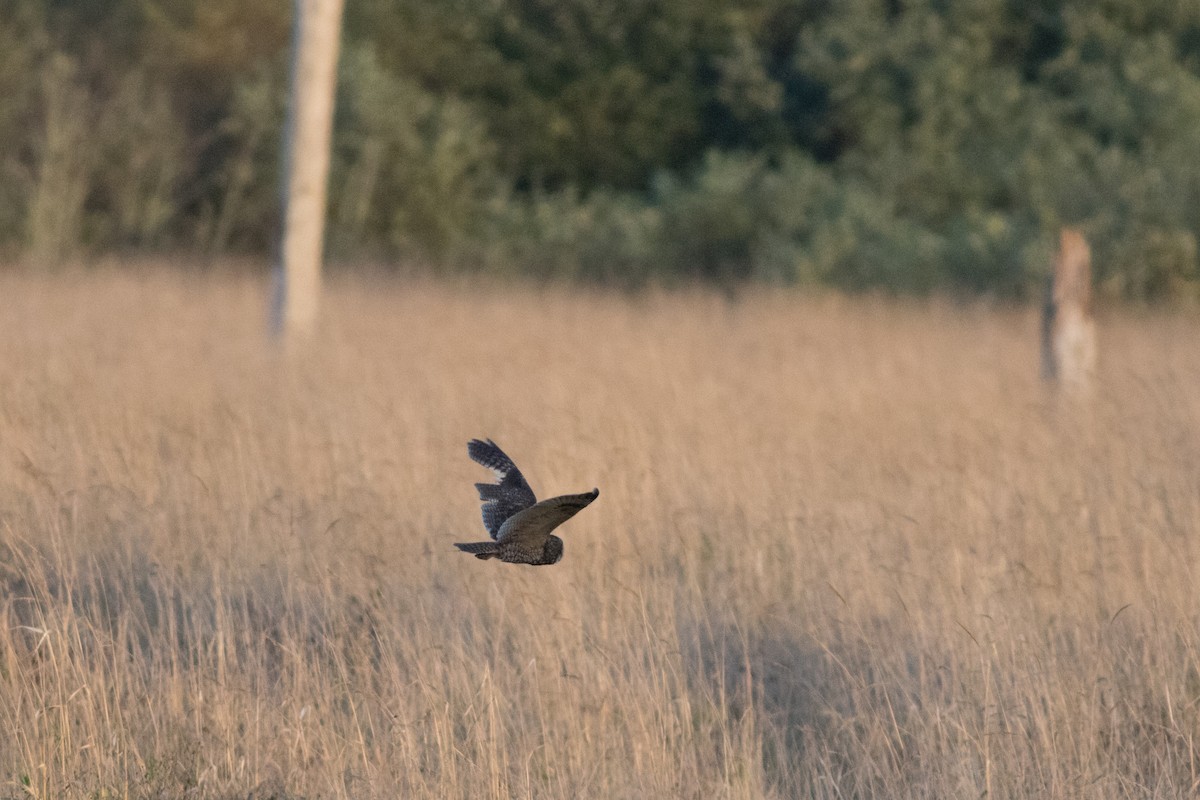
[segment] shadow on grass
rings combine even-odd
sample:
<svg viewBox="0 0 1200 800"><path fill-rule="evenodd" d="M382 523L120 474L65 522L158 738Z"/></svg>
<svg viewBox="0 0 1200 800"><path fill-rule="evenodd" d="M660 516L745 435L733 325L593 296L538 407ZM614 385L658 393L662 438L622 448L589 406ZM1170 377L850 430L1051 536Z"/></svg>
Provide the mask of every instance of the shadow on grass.
<svg viewBox="0 0 1200 800"><path fill-rule="evenodd" d="M815 795L880 796L895 787L896 774L906 769L905 718L918 701L911 693L915 675L882 674L883 667L864 642L841 639L823 642L789 628L786 624L749 630L746 626L705 620L685 625L680 635L691 667L689 687L699 706L718 709L731 725L752 727L753 741L767 788L781 796ZM905 672L916 670L912 659L903 659Z"/></svg>

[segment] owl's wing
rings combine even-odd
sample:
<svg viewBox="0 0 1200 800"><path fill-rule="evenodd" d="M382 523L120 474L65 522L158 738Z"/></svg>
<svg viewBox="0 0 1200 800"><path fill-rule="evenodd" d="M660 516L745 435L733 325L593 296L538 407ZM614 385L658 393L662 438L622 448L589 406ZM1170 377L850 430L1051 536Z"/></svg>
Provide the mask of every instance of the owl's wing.
<svg viewBox="0 0 1200 800"><path fill-rule="evenodd" d="M475 484L482 502L482 521L492 538L496 539L501 526L512 516L536 503L536 496L513 461L490 439L483 441L476 439L468 442L468 454L476 462L490 469L495 473L498 482L494 484L482 483Z"/></svg>
<svg viewBox="0 0 1200 800"><path fill-rule="evenodd" d="M544 542L553 530L593 502L599 496L598 488L588 493L561 496L548 499L520 511L513 515L501 528L496 538L500 542L534 546Z"/></svg>

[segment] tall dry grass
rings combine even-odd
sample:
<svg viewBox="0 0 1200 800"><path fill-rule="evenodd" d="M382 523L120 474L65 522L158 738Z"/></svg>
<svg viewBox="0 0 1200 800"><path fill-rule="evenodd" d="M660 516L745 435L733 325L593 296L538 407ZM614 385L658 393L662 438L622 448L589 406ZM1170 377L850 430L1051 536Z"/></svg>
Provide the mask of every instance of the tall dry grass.
<svg viewBox="0 0 1200 800"><path fill-rule="evenodd" d="M322 337L285 355L264 341L264 287L254 280L104 272L50 276L0 274L0 732L0 797L394 798L1181 797L1200 786L1200 323L1191 315L1114 313L1103 318L1099 391L1089 408L1060 405L1038 382L1035 312L754 294L732 304L704 294L641 297L343 282L330 287ZM565 528L566 560L552 569L481 563L450 547L482 532L472 482L488 475L465 457L467 438L490 435L515 457L540 495L600 488L600 499Z"/></svg>

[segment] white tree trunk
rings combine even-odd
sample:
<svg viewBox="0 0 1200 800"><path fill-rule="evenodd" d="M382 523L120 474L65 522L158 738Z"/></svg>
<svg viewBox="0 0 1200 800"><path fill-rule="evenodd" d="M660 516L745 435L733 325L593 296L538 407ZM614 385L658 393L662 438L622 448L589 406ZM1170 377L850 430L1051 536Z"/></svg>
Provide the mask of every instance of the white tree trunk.
<svg viewBox="0 0 1200 800"><path fill-rule="evenodd" d="M278 253L275 325L287 335L311 333L316 320L321 284L321 271L333 111L335 102L336 72L344 0L295 0L295 15L290 98L284 140L282 188L283 212L282 236Z"/></svg>

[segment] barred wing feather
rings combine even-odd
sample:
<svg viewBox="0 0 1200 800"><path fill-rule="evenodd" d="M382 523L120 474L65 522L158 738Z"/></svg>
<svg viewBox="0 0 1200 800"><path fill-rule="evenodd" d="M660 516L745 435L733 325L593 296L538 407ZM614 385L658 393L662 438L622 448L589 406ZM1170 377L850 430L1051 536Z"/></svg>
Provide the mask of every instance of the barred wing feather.
<svg viewBox="0 0 1200 800"><path fill-rule="evenodd" d="M492 538L496 539L505 522L519 512L537 504L536 496L515 464L494 442L475 439L468 443L468 455L476 462L495 472L498 483L475 483L482 505L482 521Z"/></svg>

